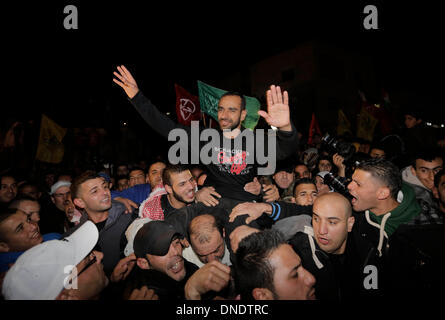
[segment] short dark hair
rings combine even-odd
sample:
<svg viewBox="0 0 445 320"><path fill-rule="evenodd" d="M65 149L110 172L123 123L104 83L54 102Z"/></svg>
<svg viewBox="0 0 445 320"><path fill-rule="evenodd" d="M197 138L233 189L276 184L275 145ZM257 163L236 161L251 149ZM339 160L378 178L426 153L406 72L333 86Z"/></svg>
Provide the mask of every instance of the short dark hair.
<svg viewBox="0 0 445 320"><path fill-rule="evenodd" d="M316 182L311 178L301 178L297 180L296 181L293 190L293 194L294 196L297 187L302 184L313 184L316 188Z"/></svg>
<svg viewBox="0 0 445 320"><path fill-rule="evenodd" d="M369 151L371 151L373 149L378 149L384 151L386 154L386 150L384 146L381 142L375 142L371 144Z"/></svg>
<svg viewBox="0 0 445 320"><path fill-rule="evenodd" d="M180 173L190 169L185 165L179 164L171 165L173 164L168 164L164 170L163 173L162 180L164 185L167 185L172 186L171 179L171 174L174 173Z"/></svg>
<svg viewBox="0 0 445 320"><path fill-rule="evenodd" d="M439 184L441 177L445 175L445 169L443 169L439 171L434 177L434 185L437 189L439 186Z"/></svg>
<svg viewBox="0 0 445 320"><path fill-rule="evenodd" d="M220 101L223 97L228 96L236 96L240 97L241 101L241 110L245 110L246 108L246 101L245 96L238 92L234 91L228 91L221 96Z"/></svg>
<svg viewBox="0 0 445 320"><path fill-rule="evenodd" d="M383 183L390 189L392 199L397 199L398 192L401 190L402 184L402 179L401 174L397 166L391 162L384 159L377 158L375 159L370 159L360 162L356 168L370 173L375 178L376 178Z"/></svg>
<svg viewBox="0 0 445 320"><path fill-rule="evenodd" d="M36 183L25 181L27 182L22 183L18 188L18 193L21 193L22 191L25 187L30 187L28 186L35 187L39 192L40 190L40 189Z"/></svg>
<svg viewBox="0 0 445 320"><path fill-rule="evenodd" d="M0 211L0 226L1 228L1 224L11 216L15 214L17 211L17 209L9 208L2 208ZM7 240L8 239L4 238L4 232L0 232L0 242L7 242Z"/></svg>
<svg viewBox="0 0 445 320"><path fill-rule="evenodd" d="M409 115L417 119L417 120L425 118L422 116L424 116L423 112L422 107L419 107L418 102L415 101L419 99L414 99L414 101L412 101L409 103L404 105L403 108L403 115Z"/></svg>
<svg viewBox="0 0 445 320"><path fill-rule="evenodd" d="M309 169L308 165L303 162L297 162L293 167L293 171L295 171L295 168L299 166L304 166Z"/></svg>
<svg viewBox="0 0 445 320"><path fill-rule="evenodd" d="M152 166L157 163L162 163L167 166L167 163L165 161L161 160L156 160L152 162L150 162L150 163L147 167L147 173L149 173L151 166Z"/></svg>
<svg viewBox="0 0 445 320"><path fill-rule="evenodd" d="M435 148L424 148L419 150L414 154L411 165L416 169L416 160L420 159L428 162L432 162L434 159L439 158L443 159L443 157L439 149Z"/></svg>
<svg viewBox="0 0 445 320"><path fill-rule="evenodd" d="M282 233L273 229L269 229L251 234L240 241L236 254L235 265L235 284L237 289L241 296L241 300L253 300L252 290L256 288L266 288L274 293L275 291L273 280L274 274L274 270L269 261L269 258L273 251L277 249L281 245L287 243Z"/></svg>
<svg viewBox="0 0 445 320"><path fill-rule="evenodd" d="M18 196L9 204L8 208L14 209L18 209L18 208L22 202L27 201L31 201L39 203L39 205L40 205L39 201L34 198L31 197L23 194Z"/></svg>
<svg viewBox="0 0 445 320"><path fill-rule="evenodd" d="M131 172L136 171L141 171L145 174L144 175L147 173L143 168L136 166L134 167L132 167L129 171L129 176Z"/></svg>
<svg viewBox="0 0 445 320"><path fill-rule="evenodd" d="M70 187L70 192L73 200L78 197L78 193L80 185L89 180L95 179L97 178L101 178L103 177L99 176L97 172L92 170L87 170L76 177Z"/></svg>
<svg viewBox="0 0 445 320"><path fill-rule="evenodd" d="M129 176L127 175L119 175L115 177L116 183L118 180L125 179L129 180Z"/></svg>
<svg viewBox="0 0 445 320"><path fill-rule="evenodd" d="M5 174L1 174L0 177L0 182L1 182L3 178L8 177L10 177L17 181L17 179L15 175L10 173L3 173Z"/></svg>
<svg viewBox="0 0 445 320"><path fill-rule="evenodd" d="M320 154L317 160L317 165L319 164L321 160L326 160L330 162L332 166L333 164L332 156L323 154Z"/></svg>

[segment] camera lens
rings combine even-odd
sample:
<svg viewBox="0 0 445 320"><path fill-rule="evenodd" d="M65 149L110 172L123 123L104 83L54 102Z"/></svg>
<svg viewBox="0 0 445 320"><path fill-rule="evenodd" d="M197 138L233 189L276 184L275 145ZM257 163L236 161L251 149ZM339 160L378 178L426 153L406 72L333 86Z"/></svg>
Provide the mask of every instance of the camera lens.
<svg viewBox="0 0 445 320"><path fill-rule="evenodd" d="M323 179L324 183L333 189L337 192L340 193L349 199L353 198L352 197L349 193L348 189L346 184L336 177L331 173L329 173L325 175Z"/></svg>

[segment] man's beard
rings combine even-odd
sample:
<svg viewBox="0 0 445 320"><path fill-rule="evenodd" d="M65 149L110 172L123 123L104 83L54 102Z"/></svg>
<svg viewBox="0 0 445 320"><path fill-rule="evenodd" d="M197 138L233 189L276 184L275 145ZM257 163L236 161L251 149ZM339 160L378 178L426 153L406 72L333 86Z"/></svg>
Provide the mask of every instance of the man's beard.
<svg viewBox="0 0 445 320"><path fill-rule="evenodd" d="M172 192L175 199L183 203L188 204L189 204L194 202L194 198L190 201L186 201L183 197L176 193L173 187L172 188Z"/></svg>
<svg viewBox="0 0 445 320"><path fill-rule="evenodd" d="M233 124L233 125L228 128L224 128L224 129L220 127L221 130L229 130L231 131L237 128L238 128L238 127L240 124L240 118L238 118L237 122ZM219 120L221 121L224 119Z"/></svg>

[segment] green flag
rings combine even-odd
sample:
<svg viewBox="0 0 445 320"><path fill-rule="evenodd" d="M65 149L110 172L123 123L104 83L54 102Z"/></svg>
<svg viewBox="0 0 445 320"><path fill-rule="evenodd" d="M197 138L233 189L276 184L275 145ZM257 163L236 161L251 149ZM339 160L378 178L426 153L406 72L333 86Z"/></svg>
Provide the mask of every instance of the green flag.
<svg viewBox="0 0 445 320"><path fill-rule="evenodd" d="M218 114L218 103L222 95L228 91L216 88L206 84L198 80L198 84L199 96L201 111L209 115L216 120L218 119L217 112ZM245 119L242 123L243 127L253 130L257 124L260 116L258 114L261 105L259 101L255 97L244 96L246 100L246 106L247 114Z"/></svg>

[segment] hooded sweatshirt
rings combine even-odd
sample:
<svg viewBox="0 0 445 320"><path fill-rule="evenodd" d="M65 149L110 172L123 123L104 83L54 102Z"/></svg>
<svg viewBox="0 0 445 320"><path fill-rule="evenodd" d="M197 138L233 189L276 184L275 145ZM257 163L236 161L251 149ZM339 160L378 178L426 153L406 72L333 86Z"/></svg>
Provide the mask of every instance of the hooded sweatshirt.
<svg viewBox="0 0 445 320"><path fill-rule="evenodd" d="M381 258L384 245L386 242L386 247L389 247L388 243L384 238L388 239L397 229L401 224L407 224L414 219L420 214L421 209L416 200L414 190L408 185L402 182L402 188L398 195L397 200L400 204L393 210L382 215L377 215L369 210L367 210L356 217L357 228L353 228L360 234L366 231L368 235L368 241L370 240L374 248L378 251L378 254ZM357 220L358 219L364 221L362 222ZM363 251L367 252L368 250Z"/></svg>
<svg viewBox="0 0 445 320"><path fill-rule="evenodd" d="M393 210L383 215L377 215L368 210L365 213L369 211L369 215L371 220L379 224L382 229L387 233L388 237L402 224L409 222L419 215L421 211L421 207L416 200L415 193L412 187L411 187L405 183L402 183L402 188L397 200L401 204Z"/></svg>
<svg viewBox="0 0 445 320"><path fill-rule="evenodd" d="M407 166L402 172L402 178L404 182L405 182L414 189L416 199L419 204L421 208L421 214L414 220L410 224L416 225L435 224L441 224L445 222L444 217L440 213L439 207L433 196L432 192L427 188L423 184L411 171L411 166Z"/></svg>
<svg viewBox="0 0 445 320"><path fill-rule="evenodd" d="M409 166L402 170L402 180L408 184L413 187L413 188L415 192L417 200L418 199L424 200L426 202L430 205L434 207L436 206L436 202L434 200L432 193L428 188L424 186L422 182L412 173L411 168L413 166Z"/></svg>

